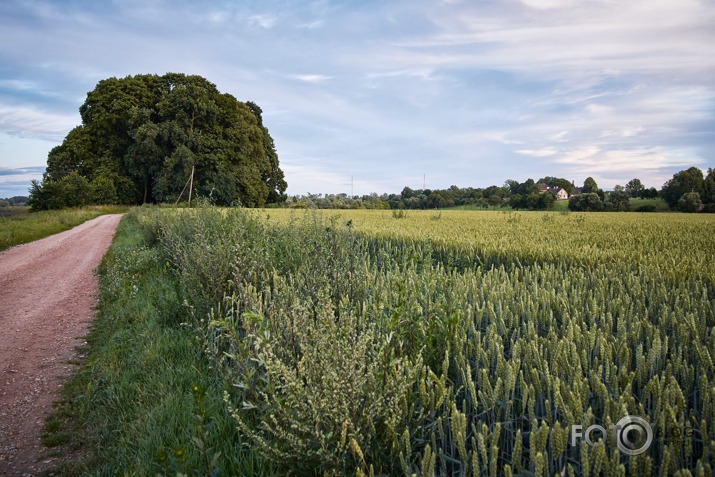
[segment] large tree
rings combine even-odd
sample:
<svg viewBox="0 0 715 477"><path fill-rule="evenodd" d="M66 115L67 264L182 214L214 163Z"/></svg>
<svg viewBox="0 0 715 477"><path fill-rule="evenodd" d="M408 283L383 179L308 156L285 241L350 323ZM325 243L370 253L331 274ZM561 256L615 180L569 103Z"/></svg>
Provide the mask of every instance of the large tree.
<svg viewBox="0 0 715 477"><path fill-rule="evenodd" d="M690 167L689 169L678 172L668 181L664 184L661 191L661 195L671 208L677 208L679 201L683 195L691 192L698 193L699 196L705 192L704 189L705 184L702 170L696 167Z"/></svg>
<svg viewBox="0 0 715 477"><path fill-rule="evenodd" d="M253 102L242 103L231 95L220 93L216 86L200 76L169 73L162 76L141 75L101 80L80 108L82 123L68 134L63 143L49 152L47 169L42 183L32 188L36 196L33 207L46 208L59 201L48 201L48 192L57 188L52 185L74 172L88 181L93 202L105 202L111 199L127 204L172 201L177 200L194 167L194 191L220 205L242 204L248 206L261 206L268 202L278 202L285 199L286 185L272 138L263 123L261 109Z"/></svg>
<svg viewBox="0 0 715 477"><path fill-rule="evenodd" d="M582 189L582 193L597 193L599 189L596 182L592 177L588 177L584 182Z"/></svg>
<svg viewBox="0 0 715 477"><path fill-rule="evenodd" d="M645 188L642 183L638 178L634 178L627 183L625 187L625 191L629 196L633 198L640 197Z"/></svg>

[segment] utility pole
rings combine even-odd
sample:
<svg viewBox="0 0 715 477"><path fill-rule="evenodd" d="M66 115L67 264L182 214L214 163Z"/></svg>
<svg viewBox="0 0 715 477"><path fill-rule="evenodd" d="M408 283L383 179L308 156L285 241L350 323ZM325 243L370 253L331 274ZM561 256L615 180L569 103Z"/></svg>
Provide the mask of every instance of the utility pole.
<svg viewBox="0 0 715 477"><path fill-rule="evenodd" d="M426 174L423 174L423 190L427 189L426 188Z"/></svg>
<svg viewBox="0 0 715 477"><path fill-rule="evenodd" d="M194 170L194 166L192 166L192 169L190 179L189 194L188 205L190 208L191 204L192 190L193 184Z"/></svg>
<svg viewBox="0 0 715 477"><path fill-rule="evenodd" d="M351 200L354 196L354 183L353 176L351 176Z"/></svg>

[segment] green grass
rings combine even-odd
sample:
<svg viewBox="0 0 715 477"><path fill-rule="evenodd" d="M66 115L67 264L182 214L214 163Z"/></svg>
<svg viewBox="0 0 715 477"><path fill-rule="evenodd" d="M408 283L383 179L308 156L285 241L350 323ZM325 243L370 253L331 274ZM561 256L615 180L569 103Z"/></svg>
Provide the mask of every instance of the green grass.
<svg viewBox="0 0 715 477"><path fill-rule="evenodd" d="M261 475L266 472L261 460L241 446L241 439L222 399L224 389L229 386L218 379L204 356L202 343L194 327L183 323L190 318L190 309L184 305L175 275L166 265L157 247L149 247L144 233L131 212L121 222L114 242L100 266L101 292L98 317L87 339L86 359L76 374L65 386L55 412L45 426L44 445L59 446L53 451L61 464L51 472L55 475L175 475L181 473L196 475Z"/></svg>
<svg viewBox="0 0 715 477"><path fill-rule="evenodd" d="M109 206L93 206L81 208L44 211L31 213L27 207L14 207L0 208L0 251L16 245L29 242L49 236L69 229L86 221L105 214L126 212L127 207Z"/></svg>
<svg viewBox="0 0 715 477"><path fill-rule="evenodd" d="M638 207L651 205L655 207L657 212L665 212L669 210L667 203L661 198L649 199L631 198L630 201L631 210L635 211Z"/></svg>

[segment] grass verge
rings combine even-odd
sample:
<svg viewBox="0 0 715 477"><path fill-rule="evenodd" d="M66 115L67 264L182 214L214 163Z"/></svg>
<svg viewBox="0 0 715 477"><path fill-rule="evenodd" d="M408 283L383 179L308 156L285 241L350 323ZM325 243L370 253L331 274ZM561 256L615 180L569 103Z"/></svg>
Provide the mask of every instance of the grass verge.
<svg viewBox="0 0 715 477"><path fill-rule="evenodd" d="M37 240L69 229L86 221L105 214L126 212L127 207L119 206L92 206L88 207L36 212L30 213L29 209L14 207L6 209L7 213L0 214L0 252L12 246Z"/></svg>
<svg viewBox="0 0 715 477"><path fill-rule="evenodd" d="M183 323L190 312L181 297L175 276L166 265L157 247L149 246L147 237L131 211L121 222L113 243L100 267L100 301L97 319L87 338L86 358L75 375L63 388L62 399L55 404L56 410L45 426L44 444L54 447L60 465L51 471L51 475L264 475L266 471L260 459L242 445L234 422L225 408L222 398L226 385L218 379L204 356L202 343L192 326Z"/></svg>

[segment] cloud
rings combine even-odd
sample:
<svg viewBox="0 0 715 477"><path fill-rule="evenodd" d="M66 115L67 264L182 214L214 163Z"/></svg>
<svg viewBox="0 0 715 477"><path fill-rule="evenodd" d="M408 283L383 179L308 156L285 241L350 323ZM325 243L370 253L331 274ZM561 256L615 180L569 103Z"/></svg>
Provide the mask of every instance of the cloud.
<svg viewBox="0 0 715 477"><path fill-rule="evenodd" d="M627 160L660 183L681 163L700 163L715 150L712 133L715 110L715 29L715 7L712 2L649 0L614 2L607 0L502 0L491 2L396 0L392 2L213 2L209 5L183 0L129 0L86 4L53 0L6 0L0 8L0 134L4 133L0 153L5 167L44 162L51 142L59 142L80 120L76 110L97 81L110 76L177 71L205 76L222 91L261 105L292 191L331 192L345 190L341 182L351 175L366 183L400 190L410 171L430 177L433 188L451 185L484 186L548 170L548 175L610 174L638 172L625 169ZM34 151L18 145L33 141Z"/></svg>
<svg viewBox="0 0 715 477"><path fill-rule="evenodd" d="M521 145L524 143L521 141L507 138L510 132L502 131L497 131L493 132L489 132L483 135L488 140L495 141L505 145Z"/></svg>
<svg viewBox="0 0 715 477"><path fill-rule="evenodd" d="M5 198L15 196L27 196L32 180L41 180L45 169L45 166L33 166L35 167L11 168L0 167L0 198Z"/></svg>
<svg viewBox="0 0 715 477"><path fill-rule="evenodd" d="M268 14L263 14L259 15L253 15L247 18L250 25L254 26L258 26L265 29L270 29L275 26L278 20L276 16Z"/></svg>
<svg viewBox="0 0 715 477"><path fill-rule="evenodd" d="M349 175L334 172L326 171L319 167L307 165L311 161L303 159L295 163L287 162L281 166L286 174L290 174L299 184L290 185L292 193L301 194L309 192L315 193L324 191L326 188L330 190L338 190L342 189L346 192L350 192L351 179Z"/></svg>
<svg viewBox="0 0 715 477"><path fill-rule="evenodd" d="M575 164L581 166L595 157L601 150L598 146L585 146L574 149L564 150L555 160L555 162L566 164ZM593 165L593 162L589 163Z"/></svg>
<svg viewBox="0 0 715 477"><path fill-rule="evenodd" d="M289 79L290 78L309 83L321 83L333 79L333 76L329 76L317 74L292 74L294 75L289 75Z"/></svg>
<svg viewBox="0 0 715 477"><path fill-rule="evenodd" d="M8 168L0 167L0 177L9 176L13 176L31 174L43 174L45 170L45 166L36 166L34 167L12 168Z"/></svg>
<svg viewBox="0 0 715 477"><path fill-rule="evenodd" d="M313 21L305 23L300 23L296 25L296 28L306 29L311 30L320 28L324 25L324 21L322 20L315 20L317 21Z"/></svg>
<svg viewBox="0 0 715 477"><path fill-rule="evenodd" d="M4 132L13 137L36 138L54 142L61 141L68 132L79 123L79 118L70 116L51 113L27 107L21 107L13 108L0 105L0 132Z"/></svg>
<svg viewBox="0 0 715 477"><path fill-rule="evenodd" d="M676 81L692 82L694 75L715 73L715 55L709 45L715 44L715 31L710 27L715 21L715 11L706 3L690 0L675 3L662 1L636 0L625 3L605 1L532 0L527 9L509 8L506 3L495 3L490 7L481 3L470 7L463 5L452 9L444 8L431 12L437 32L430 36L405 39L397 44L403 48L402 58L392 56L401 63L423 66L436 63L500 69L525 73L531 72L557 80L574 78L613 77L625 74L675 74ZM550 8L534 10L530 8L538 4Z"/></svg>
<svg viewBox="0 0 715 477"><path fill-rule="evenodd" d="M567 140L566 137L569 133L569 131L561 131L548 137L549 141L554 142L562 143L564 142L568 142L568 138Z"/></svg>
<svg viewBox="0 0 715 477"><path fill-rule="evenodd" d="M574 7L578 5L579 1L577 0L520 0L523 4L531 8L542 10L545 10L557 8Z"/></svg>
<svg viewBox="0 0 715 477"><path fill-rule="evenodd" d="M528 149L524 149L513 151L518 154L525 155L538 158L550 157L555 155L558 151L553 148L542 148L544 149L532 150Z"/></svg>

